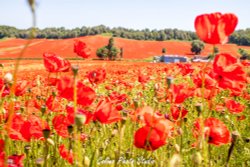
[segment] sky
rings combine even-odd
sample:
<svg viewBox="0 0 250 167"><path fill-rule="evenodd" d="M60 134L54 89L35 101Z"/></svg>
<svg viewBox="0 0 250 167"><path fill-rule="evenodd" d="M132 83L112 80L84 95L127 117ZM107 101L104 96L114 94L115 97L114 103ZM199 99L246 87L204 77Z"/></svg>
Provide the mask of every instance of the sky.
<svg viewBox="0 0 250 167"><path fill-rule="evenodd" d="M236 29L241 29L250 28L250 0L36 0L37 27L41 28L50 27L64 27L69 29L83 26L92 27L90 26L104 25L112 28L121 26L120 27L136 29L143 29L148 28L151 30L156 29L158 30L166 28L177 28L183 30L187 30L194 31L194 20L197 15L216 12L227 13L233 13L238 17L239 21ZM5 25L14 26L18 28L29 28L32 24L31 12L28 5L27 0L0 0L0 25Z"/></svg>

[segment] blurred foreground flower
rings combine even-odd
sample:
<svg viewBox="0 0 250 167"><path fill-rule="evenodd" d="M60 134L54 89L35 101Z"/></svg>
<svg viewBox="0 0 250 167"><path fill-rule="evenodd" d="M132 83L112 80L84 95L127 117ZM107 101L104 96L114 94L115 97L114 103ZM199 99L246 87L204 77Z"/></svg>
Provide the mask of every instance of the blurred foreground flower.
<svg viewBox="0 0 250 167"><path fill-rule="evenodd" d="M205 14L200 15L196 17L195 22L195 26L196 32L199 38L203 41L210 44L224 44L228 42L228 38L231 33L233 33L236 27L238 22L238 17L231 13L222 14L218 12L217 13Z"/></svg>

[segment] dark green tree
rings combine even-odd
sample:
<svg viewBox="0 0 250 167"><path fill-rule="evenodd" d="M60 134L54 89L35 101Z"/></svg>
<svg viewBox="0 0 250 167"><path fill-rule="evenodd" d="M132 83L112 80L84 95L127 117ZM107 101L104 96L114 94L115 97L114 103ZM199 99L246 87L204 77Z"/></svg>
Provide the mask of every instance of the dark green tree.
<svg viewBox="0 0 250 167"><path fill-rule="evenodd" d="M119 52L119 49L114 46L114 39L112 36L109 40L108 45L105 46L98 49L97 50L96 55L100 58L104 58L102 59L108 58L110 60L114 60L116 59Z"/></svg>
<svg viewBox="0 0 250 167"><path fill-rule="evenodd" d="M108 49L110 50L114 45L114 38L112 36L109 40L109 42L107 46Z"/></svg>
<svg viewBox="0 0 250 167"><path fill-rule="evenodd" d="M124 58L123 57L123 48L121 46L120 51L120 59Z"/></svg>
<svg viewBox="0 0 250 167"><path fill-rule="evenodd" d="M105 45L104 47L102 47L98 49L97 48L96 54L100 59L104 59L108 57L108 53L109 51L106 47Z"/></svg>
<svg viewBox="0 0 250 167"><path fill-rule="evenodd" d="M203 42L199 40L194 40L191 44L191 52L196 54L199 55L204 48L205 46L204 42Z"/></svg>
<svg viewBox="0 0 250 167"><path fill-rule="evenodd" d="M244 49L240 48L239 47L238 52L241 56L240 59L243 60L247 60L245 59L250 60L250 54Z"/></svg>
<svg viewBox="0 0 250 167"><path fill-rule="evenodd" d="M165 55L166 53L166 48L162 48L162 55Z"/></svg>

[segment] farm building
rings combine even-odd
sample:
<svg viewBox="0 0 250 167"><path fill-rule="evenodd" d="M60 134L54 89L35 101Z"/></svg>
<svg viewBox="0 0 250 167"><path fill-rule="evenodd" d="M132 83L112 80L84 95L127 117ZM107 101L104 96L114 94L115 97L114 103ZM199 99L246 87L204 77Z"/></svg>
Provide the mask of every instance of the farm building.
<svg viewBox="0 0 250 167"><path fill-rule="evenodd" d="M188 58L184 56L178 55L164 55L160 57L159 62L171 63L182 62L187 62L188 60Z"/></svg>

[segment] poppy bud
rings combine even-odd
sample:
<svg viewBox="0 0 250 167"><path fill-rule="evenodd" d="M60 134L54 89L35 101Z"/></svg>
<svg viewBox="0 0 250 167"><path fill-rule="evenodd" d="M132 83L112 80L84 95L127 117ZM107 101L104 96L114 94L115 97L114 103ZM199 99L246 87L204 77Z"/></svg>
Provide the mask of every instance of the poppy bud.
<svg viewBox="0 0 250 167"><path fill-rule="evenodd" d="M180 146L177 144L174 145L176 151L179 153L180 151Z"/></svg>
<svg viewBox="0 0 250 167"><path fill-rule="evenodd" d="M196 104L196 106L195 107L198 113L199 116L201 112L202 112L203 108L204 107L200 104Z"/></svg>
<svg viewBox="0 0 250 167"><path fill-rule="evenodd" d="M41 86L41 78L39 74L36 78L35 82L38 87Z"/></svg>
<svg viewBox="0 0 250 167"><path fill-rule="evenodd" d="M73 73L75 77L78 73L79 67L78 65L72 65L71 68L73 72Z"/></svg>
<svg viewBox="0 0 250 167"><path fill-rule="evenodd" d="M34 11L35 5L35 0L28 0L28 2L32 10L33 11Z"/></svg>
<svg viewBox="0 0 250 167"><path fill-rule="evenodd" d="M86 155L84 158L84 166L90 166L90 161L88 157Z"/></svg>
<svg viewBox="0 0 250 167"><path fill-rule="evenodd" d="M56 92L54 90L52 93L53 98L54 97L56 97Z"/></svg>
<svg viewBox="0 0 250 167"><path fill-rule="evenodd" d="M182 127L181 129L180 127L177 131L179 135L182 135L183 133Z"/></svg>
<svg viewBox="0 0 250 167"><path fill-rule="evenodd" d="M154 86L155 90L159 90L159 84L157 82Z"/></svg>
<svg viewBox="0 0 250 167"><path fill-rule="evenodd" d="M13 80L13 75L10 73L6 73L3 78L5 84L8 84L12 82Z"/></svg>
<svg viewBox="0 0 250 167"><path fill-rule="evenodd" d="M44 114L46 111L46 107L47 106L43 105L42 104L41 109L42 114Z"/></svg>
<svg viewBox="0 0 250 167"><path fill-rule="evenodd" d="M171 77L167 77L167 84L169 89L173 81L173 78Z"/></svg>
<svg viewBox="0 0 250 167"><path fill-rule="evenodd" d="M54 141L50 138L48 138L47 141L50 145L55 146L55 145Z"/></svg>
<svg viewBox="0 0 250 167"><path fill-rule="evenodd" d="M182 160L180 155L178 154L174 154L172 158L170 160L169 167L177 167L181 166L181 164Z"/></svg>
<svg viewBox="0 0 250 167"><path fill-rule="evenodd" d="M50 129L44 129L43 131L43 135L45 139L48 139L50 135Z"/></svg>
<svg viewBox="0 0 250 167"><path fill-rule="evenodd" d="M168 114L164 114L165 119L171 120L170 119L170 115Z"/></svg>
<svg viewBox="0 0 250 167"><path fill-rule="evenodd" d="M235 142L240 135L238 131L233 131L232 134L232 141Z"/></svg>
<svg viewBox="0 0 250 167"><path fill-rule="evenodd" d="M139 104L138 100L133 100L133 102L136 110L139 106Z"/></svg>
<svg viewBox="0 0 250 167"><path fill-rule="evenodd" d="M118 130L116 129L115 128L112 132L111 138L112 137L113 137L117 135L118 134Z"/></svg>
<svg viewBox="0 0 250 167"><path fill-rule="evenodd" d="M248 137L249 138L245 138L245 142L248 143L250 142L250 138Z"/></svg>
<svg viewBox="0 0 250 167"><path fill-rule="evenodd" d="M26 145L24 148L24 149L25 154L29 154L28 153L31 148L31 146L30 145Z"/></svg>
<svg viewBox="0 0 250 167"><path fill-rule="evenodd" d="M195 166L199 166L200 165L202 161L202 157L200 152L195 152L192 156L192 160L195 165Z"/></svg>
<svg viewBox="0 0 250 167"><path fill-rule="evenodd" d="M86 116L81 114L76 114L75 119L75 124L76 124L78 128L82 126L86 121Z"/></svg>
<svg viewBox="0 0 250 167"><path fill-rule="evenodd" d="M35 161L37 165L37 166L41 167L39 166L43 166L44 160L43 158L37 158L39 159L35 159L37 160Z"/></svg>
<svg viewBox="0 0 250 167"><path fill-rule="evenodd" d="M68 125L70 126L67 126L68 133L71 134L72 134L73 130L73 126L72 125Z"/></svg>

